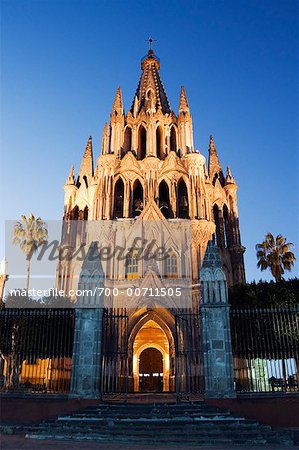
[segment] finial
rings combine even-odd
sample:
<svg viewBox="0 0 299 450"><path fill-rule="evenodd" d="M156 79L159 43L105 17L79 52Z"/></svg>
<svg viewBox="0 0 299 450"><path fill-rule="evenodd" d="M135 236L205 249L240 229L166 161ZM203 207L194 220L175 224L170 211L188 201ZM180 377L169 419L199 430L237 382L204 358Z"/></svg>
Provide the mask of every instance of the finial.
<svg viewBox="0 0 299 450"><path fill-rule="evenodd" d="M149 44L149 53L152 53L153 51L152 47L152 43L157 41L157 40L152 38L151 36L148 40Z"/></svg>

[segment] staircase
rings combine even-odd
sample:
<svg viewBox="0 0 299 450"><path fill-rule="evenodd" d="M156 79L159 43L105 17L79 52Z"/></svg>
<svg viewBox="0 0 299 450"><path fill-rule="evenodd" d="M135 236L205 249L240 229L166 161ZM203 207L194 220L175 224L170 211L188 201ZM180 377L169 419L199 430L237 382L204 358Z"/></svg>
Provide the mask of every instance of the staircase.
<svg viewBox="0 0 299 450"><path fill-rule="evenodd" d="M30 433L26 437L33 439L45 439L89 441L124 444L137 444L182 445L201 446L206 445L225 446L229 448L236 445L266 445L293 446L293 441L289 432L280 432L272 430L270 426L262 425L253 420L249 420L233 415L227 410L220 409L201 403L170 404L104 403L69 415L59 417L53 421L43 422L35 432Z"/></svg>

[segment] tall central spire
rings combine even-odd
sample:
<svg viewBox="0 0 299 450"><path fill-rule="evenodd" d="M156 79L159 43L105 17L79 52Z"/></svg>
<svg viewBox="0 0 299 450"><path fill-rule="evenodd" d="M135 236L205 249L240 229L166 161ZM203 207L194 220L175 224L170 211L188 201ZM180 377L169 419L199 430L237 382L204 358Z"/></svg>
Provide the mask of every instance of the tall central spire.
<svg viewBox="0 0 299 450"><path fill-rule="evenodd" d="M138 113L143 109L148 113L154 113L160 108L164 114L170 114L171 110L167 96L159 74L160 64L160 59L153 53L152 46L153 39L149 38L150 47L146 56L141 61L141 68L142 72L135 96L131 109L131 112L136 114L136 98L138 103Z"/></svg>

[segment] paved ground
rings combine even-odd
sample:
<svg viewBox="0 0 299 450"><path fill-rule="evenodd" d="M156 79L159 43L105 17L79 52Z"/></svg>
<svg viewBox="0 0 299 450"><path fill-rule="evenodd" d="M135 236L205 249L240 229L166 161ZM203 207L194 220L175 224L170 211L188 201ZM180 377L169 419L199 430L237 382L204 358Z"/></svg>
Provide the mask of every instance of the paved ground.
<svg viewBox="0 0 299 450"><path fill-rule="evenodd" d="M233 450L228 447L220 447L202 446L198 447L190 446L153 446L151 445L147 446L141 445L115 444L89 443L83 442L63 441L33 440L18 436L2 436L0 440L0 446L1 450L36 450L40 449L45 450L103 450L197 450ZM239 447L238 445L237 449L242 450L279 450L283 450L281 446L261 447ZM295 449L299 449L299 446L294 446L288 448ZM283 447L287 449L288 447Z"/></svg>

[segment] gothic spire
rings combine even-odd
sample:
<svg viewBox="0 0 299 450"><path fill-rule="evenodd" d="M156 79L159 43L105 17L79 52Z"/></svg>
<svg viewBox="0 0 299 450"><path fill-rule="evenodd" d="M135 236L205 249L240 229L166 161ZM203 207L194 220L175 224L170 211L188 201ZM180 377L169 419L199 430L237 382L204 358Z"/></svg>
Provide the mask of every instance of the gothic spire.
<svg viewBox="0 0 299 450"><path fill-rule="evenodd" d="M213 137L214 136L210 135L209 151L209 155L208 168L210 178L214 184L217 178L219 179L221 183L224 181L223 173L222 170L218 156Z"/></svg>
<svg viewBox="0 0 299 450"><path fill-rule="evenodd" d="M184 86L182 86L181 89L180 96L179 109L179 113L191 112L190 111L189 104L187 98Z"/></svg>
<svg viewBox="0 0 299 450"><path fill-rule="evenodd" d="M139 104L139 108L138 112L143 109L148 112L153 112L159 109L161 109L164 114L170 114L171 110L167 96L159 74L160 66L159 58L155 55L150 45L147 55L141 60L141 66L142 72L131 109L131 113L134 113L135 96L137 97Z"/></svg>
<svg viewBox="0 0 299 450"><path fill-rule="evenodd" d="M122 115L123 113L123 104L121 88L120 85L117 90L115 98L113 104L112 110L112 114L118 113L115 115Z"/></svg>
<svg viewBox="0 0 299 450"><path fill-rule="evenodd" d="M81 165L79 172L77 184L78 186L82 184L83 180L85 180L85 181L87 188L90 183L93 176L93 158L92 141L92 137L90 136L88 140L86 148L83 157Z"/></svg>

